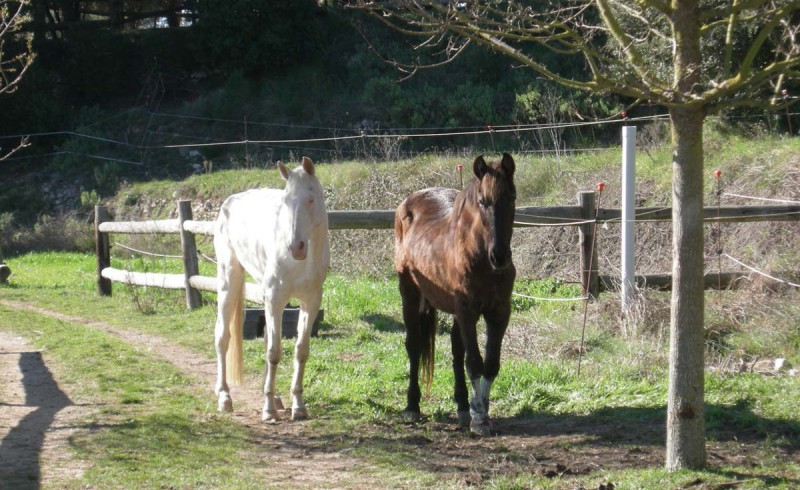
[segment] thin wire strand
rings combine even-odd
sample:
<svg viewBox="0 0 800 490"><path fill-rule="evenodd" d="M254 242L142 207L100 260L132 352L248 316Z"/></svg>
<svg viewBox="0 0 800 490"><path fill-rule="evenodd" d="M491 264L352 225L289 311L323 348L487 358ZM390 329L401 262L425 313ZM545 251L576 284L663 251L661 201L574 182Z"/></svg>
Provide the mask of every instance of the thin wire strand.
<svg viewBox="0 0 800 490"><path fill-rule="evenodd" d="M172 255L158 254L141 250L131 247L125 245L118 242L114 242L114 245L118 246L121 248L137 253L148 256L163 258L175 258L180 259L184 257L181 255Z"/></svg>
<svg viewBox="0 0 800 490"><path fill-rule="evenodd" d="M214 264L217 264L217 261L206 255L199 252L198 251L197 255L202 258Z"/></svg>
<svg viewBox="0 0 800 490"><path fill-rule="evenodd" d="M731 193L726 192L721 195L732 197L736 197L763 201L783 203L790 204L800 204L800 201L794 200L769 198L753 196L743 195Z"/></svg>
<svg viewBox="0 0 800 490"><path fill-rule="evenodd" d="M149 149L211 146L225 146L247 144L270 144L339 141L361 139L396 138L422 138L456 136L465 136L483 134L539 131L560 128L566 129L578 127L620 123L618 119L610 120L570 123L548 124L525 126L517 126L497 129L496 127L465 131L453 131L426 133L380 134L372 134L362 133L358 135L315 138L306 138L279 140L242 140L222 141L214 143L199 143L175 145L149 145L135 144L103 137L85 134L75 131L61 131L32 133L16 135L0 136L0 139L10 138L63 135L79 137L140 149ZM630 118L626 122L643 121L647 120L656 121L669 116L663 115ZM342 129L328 128L332 130L340 131ZM150 113L156 115L160 113Z"/></svg>
<svg viewBox="0 0 800 490"><path fill-rule="evenodd" d="M537 297L526 295L520 293L512 292L512 295L520 297L537 301L548 302L559 302L580 301L588 300L588 296L577 297L567 298L555 298Z"/></svg>
<svg viewBox="0 0 800 490"><path fill-rule="evenodd" d="M572 221L561 223L531 223L516 221L514 221L514 224L523 227L556 227L575 226L592 223L596 223L596 220L585 220L583 221ZM541 216L538 218L543 218L555 220L560 219L571 219L569 218L565 218L547 217ZM529 217L537 217L535 216L523 215Z"/></svg>
<svg viewBox="0 0 800 490"><path fill-rule="evenodd" d="M775 277L759 270L744 263L725 253L724 256L736 263L750 270L755 273L781 283L786 284L800 289L800 284L798 284L785 280Z"/></svg>

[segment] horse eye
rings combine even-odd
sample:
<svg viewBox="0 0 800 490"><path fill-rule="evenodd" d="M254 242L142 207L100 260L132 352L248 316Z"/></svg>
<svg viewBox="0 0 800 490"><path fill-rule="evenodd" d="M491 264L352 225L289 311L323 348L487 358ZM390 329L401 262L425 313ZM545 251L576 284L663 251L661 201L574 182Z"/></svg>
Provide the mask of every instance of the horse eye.
<svg viewBox="0 0 800 490"><path fill-rule="evenodd" d="M478 200L478 204L483 208L487 208L489 205L487 201L483 198L481 198Z"/></svg>

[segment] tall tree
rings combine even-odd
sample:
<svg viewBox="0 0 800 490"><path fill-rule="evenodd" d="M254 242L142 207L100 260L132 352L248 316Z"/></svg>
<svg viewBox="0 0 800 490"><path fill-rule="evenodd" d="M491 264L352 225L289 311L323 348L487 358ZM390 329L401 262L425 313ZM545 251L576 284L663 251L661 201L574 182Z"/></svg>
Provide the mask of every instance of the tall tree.
<svg viewBox="0 0 800 490"><path fill-rule="evenodd" d="M729 107L745 106L779 108L784 101L780 94L788 79L797 78L800 56L796 35L800 0L590 0L545 1L409 0L376 1L356 0L347 4L373 14L376 19L399 31L419 38L418 49L429 49L448 60L460 54L467 43L482 44L552 80L571 88L597 92L609 92L666 107L670 113L673 147L673 288L671 310L666 466L670 470L705 466L704 394L703 197L703 127L706 116ZM543 46L568 58L586 65L585 78L569 77L536 57L531 45ZM421 65L414 60L396 65L413 71Z"/></svg>

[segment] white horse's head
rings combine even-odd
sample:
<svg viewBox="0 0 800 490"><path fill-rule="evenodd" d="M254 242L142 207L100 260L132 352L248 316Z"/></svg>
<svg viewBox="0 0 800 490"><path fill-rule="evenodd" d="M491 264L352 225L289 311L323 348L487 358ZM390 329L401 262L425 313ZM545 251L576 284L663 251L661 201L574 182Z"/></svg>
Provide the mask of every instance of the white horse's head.
<svg viewBox="0 0 800 490"><path fill-rule="evenodd" d="M327 234L327 215L325 210L323 189L315 174L315 168L313 162L307 157L303 157L301 165L293 170L288 169L283 163L278 162L278 168L282 177L286 182L284 198L291 226L291 233L288 248L294 260L305 260L307 256L310 242L323 239L319 234ZM324 222L325 226L321 226Z"/></svg>

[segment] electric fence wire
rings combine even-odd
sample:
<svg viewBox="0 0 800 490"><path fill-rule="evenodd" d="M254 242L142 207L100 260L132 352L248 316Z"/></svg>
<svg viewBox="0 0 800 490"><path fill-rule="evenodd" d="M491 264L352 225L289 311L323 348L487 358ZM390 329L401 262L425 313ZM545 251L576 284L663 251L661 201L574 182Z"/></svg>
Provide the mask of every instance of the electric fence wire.
<svg viewBox="0 0 800 490"><path fill-rule="evenodd" d="M122 244L118 242L114 242L114 245L126 250L143 255L160 258L182 259L184 257L181 255L173 255L159 254L138 249Z"/></svg>
<svg viewBox="0 0 800 490"><path fill-rule="evenodd" d="M722 253L725 257L741 266L746 268L755 273L780 283L788 285L796 288L800 288L800 284L799 284L786 280L773 276L756 268L746 264L739 260L733 257L726 253Z"/></svg>
<svg viewBox="0 0 800 490"><path fill-rule="evenodd" d="M744 195L726 192L722 193L722 195L728 197L736 197L746 199L780 203L791 204L795 204L800 205L800 201L796 200L770 198Z"/></svg>

